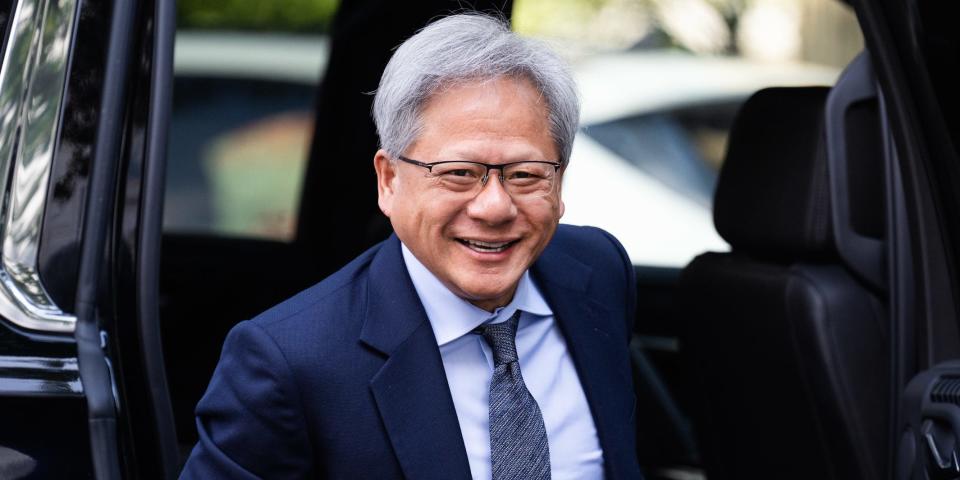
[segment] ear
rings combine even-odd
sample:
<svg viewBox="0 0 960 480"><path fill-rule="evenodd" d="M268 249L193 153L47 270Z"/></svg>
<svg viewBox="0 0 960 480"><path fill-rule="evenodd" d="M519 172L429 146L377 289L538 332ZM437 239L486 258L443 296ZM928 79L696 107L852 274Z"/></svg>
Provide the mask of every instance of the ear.
<svg viewBox="0 0 960 480"><path fill-rule="evenodd" d="M389 154L385 150L381 149L376 152L374 159L374 166L377 176L378 198L378 205L382 212L388 217L390 217L394 199L396 194L397 180L396 164L390 160Z"/></svg>

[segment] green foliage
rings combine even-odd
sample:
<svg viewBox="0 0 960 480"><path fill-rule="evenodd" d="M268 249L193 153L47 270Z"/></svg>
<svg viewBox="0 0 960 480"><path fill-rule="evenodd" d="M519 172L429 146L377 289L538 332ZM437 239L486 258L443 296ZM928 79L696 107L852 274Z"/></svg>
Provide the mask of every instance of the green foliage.
<svg viewBox="0 0 960 480"><path fill-rule="evenodd" d="M340 0L179 0L177 4L178 28L185 29L203 29L300 32L322 32L329 28Z"/></svg>

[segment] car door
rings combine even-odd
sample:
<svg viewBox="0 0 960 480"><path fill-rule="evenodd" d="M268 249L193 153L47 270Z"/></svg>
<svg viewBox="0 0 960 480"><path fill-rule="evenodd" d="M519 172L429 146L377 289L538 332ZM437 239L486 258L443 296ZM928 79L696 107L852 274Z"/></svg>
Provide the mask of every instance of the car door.
<svg viewBox="0 0 960 480"><path fill-rule="evenodd" d="M891 346L895 368L892 394L900 396L891 438L892 479L957 478L959 472L957 442L960 437L960 403L954 388L960 371L960 336L957 322L959 291L957 258L960 235L960 174L957 149L960 144L960 111L956 92L960 39L954 23L958 10L954 3L918 1L855 2L875 61L879 83L885 96L890 127L890 150L899 162L904 187L902 198L894 198L905 221L902 231L893 233L902 246L891 258L891 290L893 335Z"/></svg>
<svg viewBox="0 0 960 480"><path fill-rule="evenodd" d="M70 478L171 477L176 469L173 436L159 344L155 329L157 254L163 160L172 58L173 2L119 2L63 0L14 0L0 3L0 22L4 33L0 77L0 189L2 196L0 282L0 473L3 478Z"/></svg>

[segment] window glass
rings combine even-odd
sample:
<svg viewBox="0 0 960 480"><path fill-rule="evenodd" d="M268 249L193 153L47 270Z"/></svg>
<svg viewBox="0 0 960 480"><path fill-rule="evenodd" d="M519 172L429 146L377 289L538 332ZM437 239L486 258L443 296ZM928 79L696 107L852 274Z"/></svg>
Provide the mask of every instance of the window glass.
<svg viewBox="0 0 960 480"><path fill-rule="evenodd" d="M544 39L569 58L581 92L581 127L564 181L565 223L596 225L617 235L635 264L680 267L701 252L730 249L714 230L710 208L717 177L725 153L728 132L739 106L755 91L768 86L832 85L841 70L862 48L863 42L853 11L835 0L516 0L513 15L514 29L523 34Z"/></svg>
<svg viewBox="0 0 960 480"><path fill-rule="evenodd" d="M8 18L11 8L12 0L0 0L0 32L4 32L0 37L0 52L2 52L4 47L6 43L6 37Z"/></svg>
<svg viewBox="0 0 960 480"><path fill-rule="evenodd" d="M289 241L294 238L297 213L313 124L314 95L326 63L328 42L325 34L336 8L336 0L279 0L271 2L179 0L175 56L174 102L168 157L164 226L166 232L207 234Z"/></svg>

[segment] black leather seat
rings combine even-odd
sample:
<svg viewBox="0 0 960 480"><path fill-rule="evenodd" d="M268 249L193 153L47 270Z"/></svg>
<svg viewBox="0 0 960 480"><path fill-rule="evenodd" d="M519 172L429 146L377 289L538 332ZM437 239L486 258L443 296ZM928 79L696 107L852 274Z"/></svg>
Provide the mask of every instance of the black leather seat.
<svg viewBox="0 0 960 480"><path fill-rule="evenodd" d="M709 479L885 479L888 445L889 350L885 299L843 264L834 244L824 131L824 110L829 88L771 88L757 93L743 106L731 133L727 158L720 174L714 205L714 222L719 233L733 247L731 253L706 253L694 259L681 276L679 292L683 325L681 340L700 399L692 415ZM883 174L865 167L855 181L882 181ZM882 204L844 199L859 208L883 210ZM872 213L855 217L875 223L883 217ZM865 230L883 231L882 225L868 225ZM860 187L857 192L877 191Z"/></svg>

